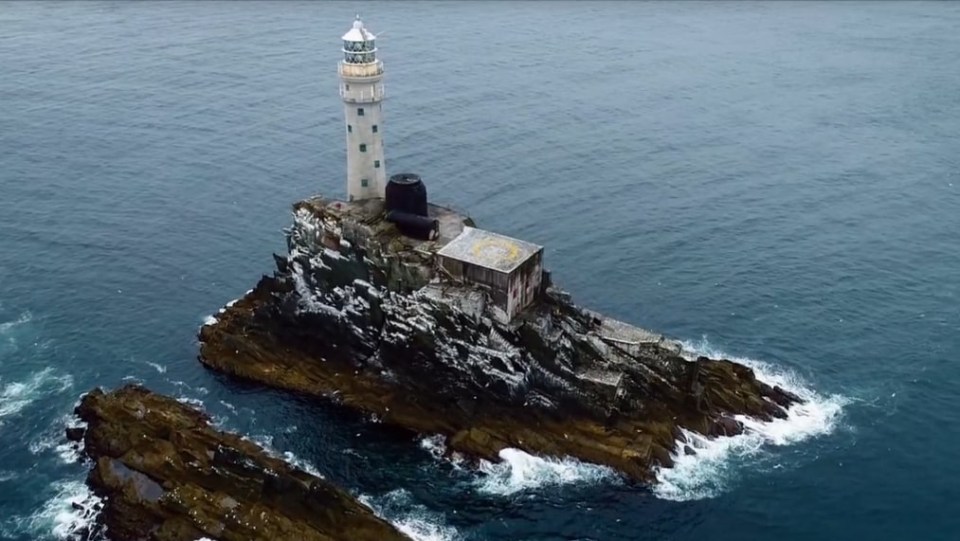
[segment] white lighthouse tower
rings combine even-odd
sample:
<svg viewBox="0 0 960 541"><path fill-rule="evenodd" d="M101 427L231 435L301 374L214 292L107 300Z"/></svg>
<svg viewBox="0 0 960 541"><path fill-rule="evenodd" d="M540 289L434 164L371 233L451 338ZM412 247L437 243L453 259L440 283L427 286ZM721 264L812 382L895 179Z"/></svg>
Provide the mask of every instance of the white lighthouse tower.
<svg viewBox="0 0 960 541"><path fill-rule="evenodd" d="M342 37L344 58L339 64L340 92L345 108L345 125L347 149L347 192L349 201L384 197L386 181L383 141L382 102L385 96L383 82L383 63L376 58L376 36L366 29L358 15L351 29Z"/></svg>

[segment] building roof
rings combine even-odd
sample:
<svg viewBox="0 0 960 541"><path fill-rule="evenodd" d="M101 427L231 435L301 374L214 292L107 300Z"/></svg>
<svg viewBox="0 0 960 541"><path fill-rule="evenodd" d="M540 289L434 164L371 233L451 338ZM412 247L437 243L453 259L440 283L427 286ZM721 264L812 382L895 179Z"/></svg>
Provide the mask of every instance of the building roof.
<svg viewBox="0 0 960 541"><path fill-rule="evenodd" d="M367 30L364 26L358 15L351 28L347 33L342 36L343 41L361 42L366 41L372 41L376 39L375 35Z"/></svg>
<svg viewBox="0 0 960 541"><path fill-rule="evenodd" d="M488 231L466 226L462 232L439 251L438 255L472 264L503 273L509 273L542 249L541 246Z"/></svg>

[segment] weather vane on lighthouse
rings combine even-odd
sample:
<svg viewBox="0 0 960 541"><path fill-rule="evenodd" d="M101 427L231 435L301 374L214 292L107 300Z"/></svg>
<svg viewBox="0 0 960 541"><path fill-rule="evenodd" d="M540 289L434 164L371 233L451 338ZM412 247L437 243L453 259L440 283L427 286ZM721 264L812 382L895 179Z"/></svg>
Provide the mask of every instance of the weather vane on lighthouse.
<svg viewBox="0 0 960 541"><path fill-rule="evenodd" d="M358 14L350 30L342 36L344 58L339 62L340 94L344 102L347 151L347 193L349 201L384 197L386 179L383 140L382 103L385 96L383 81L383 63L376 58L376 36L365 28Z"/></svg>

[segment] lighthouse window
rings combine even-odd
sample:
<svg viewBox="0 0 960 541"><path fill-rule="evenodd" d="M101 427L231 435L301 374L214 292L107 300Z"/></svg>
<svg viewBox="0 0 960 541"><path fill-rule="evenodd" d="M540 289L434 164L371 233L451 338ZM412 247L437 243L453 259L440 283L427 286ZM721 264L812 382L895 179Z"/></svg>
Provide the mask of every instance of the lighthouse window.
<svg viewBox="0 0 960 541"><path fill-rule="evenodd" d="M362 152L366 152L367 148L367 145L365 144L360 144L359 146L359 150Z"/></svg>
<svg viewBox="0 0 960 541"><path fill-rule="evenodd" d="M357 111L357 115L360 116L364 116L364 108L358 108Z"/></svg>
<svg viewBox="0 0 960 541"><path fill-rule="evenodd" d="M349 125L348 123L347 128L348 133L352 133L352 125Z"/></svg>
<svg viewBox="0 0 960 541"><path fill-rule="evenodd" d="M375 160L374 163L374 167L376 168L380 168L380 160Z"/></svg>
<svg viewBox="0 0 960 541"><path fill-rule="evenodd" d="M372 132L374 133L378 133L378 125L373 125L372 128Z"/></svg>
<svg viewBox="0 0 960 541"><path fill-rule="evenodd" d="M345 84L345 90L350 90L350 86L349 84Z"/></svg>
<svg viewBox="0 0 960 541"><path fill-rule="evenodd" d="M361 180L361 187L368 187L369 182L368 179L364 178L362 179Z"/></svg>

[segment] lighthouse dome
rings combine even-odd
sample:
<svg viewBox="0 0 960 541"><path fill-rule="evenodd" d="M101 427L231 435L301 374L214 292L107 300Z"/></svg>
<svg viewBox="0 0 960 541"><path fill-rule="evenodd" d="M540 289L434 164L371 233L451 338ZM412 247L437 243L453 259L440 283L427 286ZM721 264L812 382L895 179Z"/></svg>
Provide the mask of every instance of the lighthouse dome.
<svg viewBox="0 0 960 541"><path fill-rule="evenodd" d="M376 39L376 36L365 28L362 21L359 17L353 22L352 27L347 33L342 36L343 41L356 42L372 41Z"/></svg>

